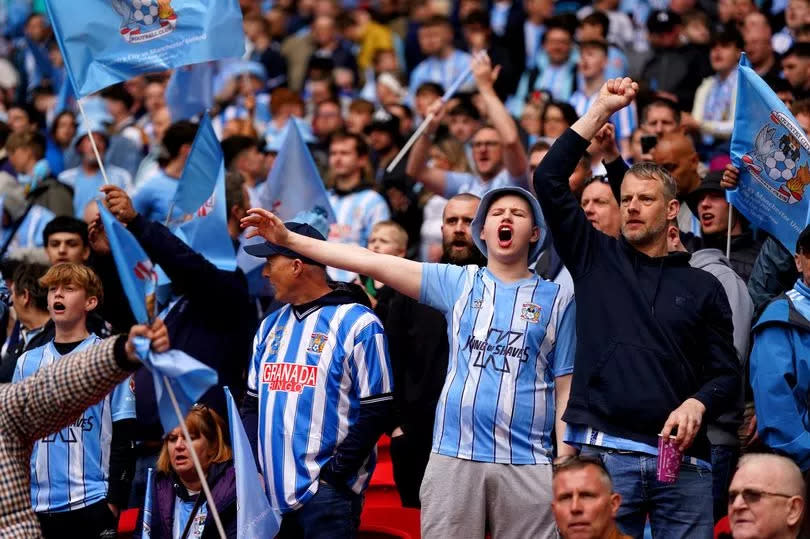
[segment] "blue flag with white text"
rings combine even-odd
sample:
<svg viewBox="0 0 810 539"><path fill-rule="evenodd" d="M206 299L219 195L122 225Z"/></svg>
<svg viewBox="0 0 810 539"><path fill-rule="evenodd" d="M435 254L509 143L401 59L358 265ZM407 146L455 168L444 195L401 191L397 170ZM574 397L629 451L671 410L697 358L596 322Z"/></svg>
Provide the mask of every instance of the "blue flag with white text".
<svg viewBox="0 0 810 539"><path fill-rule="evenodd" d="M216 371L179 350L172 350L162 353L154 353L150 348L150 343L146 338L138 337L135 344L138 355L144 365L152 374L160 419L165 431L169 432L179 424L178 414L174 407L170 393L174 394L180 416L184 417L196 401L211 387L217 383L218 377ZM158 278L155 267L133 235L117 221L102 203L98 200L99 210L122 287L138 324L150 324L157 314L156 293Z"/></svg>
<svg viewBox="0 0 810 539"><path fill-rule="evenodd" d="M82 97L140 74L163 71L185 65L225 58L241 57L244 52L244 38L241 12L238 0L46 0L47 9L68 73L77 95Z"/></svg>
<svg viewBox="0 0 810 539"><path fill-rule="evenodd" d="M237 539L270 538L275 537L280 527L280 515L278 511L271 507L264 488L264 482L260 480L258 469L240 416L233 398L228 387L224 387L229 418L228 419L236 480L237 514Z"/></svg>
<svg viewBox="0 0 810 539"><path fill-rule="evenodd" d="M211 124L209 114L204 114L200 123L187 160L177 186L173 200L173 204L185 214L193 214L201 208L211 196L218 178L218 171L224 173L224 159L222 149Z"/></svg>
<svg viewBox="0 0 810 539"><path fill-rule="evenodd" d="M794 252L798 236L807 224L810 201L805 190L810 181L810 141L792 114L761 77L754 72L744 55L740 62L734 127L731 143L731 156L733 164L740 169L738 188L727 192L727 200L756 227L764 230L775 237L790 252Z"/></svg>

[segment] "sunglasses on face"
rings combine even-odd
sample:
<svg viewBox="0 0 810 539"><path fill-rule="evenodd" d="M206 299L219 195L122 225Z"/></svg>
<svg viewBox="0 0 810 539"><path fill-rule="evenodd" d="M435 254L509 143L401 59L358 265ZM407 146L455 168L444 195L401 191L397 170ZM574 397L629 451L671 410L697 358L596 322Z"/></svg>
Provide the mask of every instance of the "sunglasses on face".
<svg viewBox="0 0 810 539"><path fill-rule="evenodd" d="M788 494L769 492L761 490L748 488L750 489L736 490L729 490L729 495L728 502L729 506L736 502L737 497L741 495L744 501L747 505L754 505L760 502L762 498L767 496L774 497L792 498L794 496Z"/></svg>

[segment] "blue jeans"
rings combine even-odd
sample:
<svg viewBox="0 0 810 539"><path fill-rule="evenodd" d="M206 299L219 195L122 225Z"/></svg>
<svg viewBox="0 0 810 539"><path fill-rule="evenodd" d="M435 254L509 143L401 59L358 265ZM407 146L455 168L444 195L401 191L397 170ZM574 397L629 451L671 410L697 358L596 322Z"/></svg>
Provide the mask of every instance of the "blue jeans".
<svg viewBox="0 0 810 539"><path fill-rule="evenodd" d="M715 523L728 514L728 490L739 459L739 447L720 445L712 445L711 451L714 509L713 511Z"/></svg>
<svg viewBox="0 0 810 539"><path fill-rule="evenodd" d="M611 476L615 491L623 497L616 521L621 531L635 538L642 538L648 514L653 537L657 539L712 539L713 533L712 472L690 464L682 464L677 482L673 484L660 483L656 478L657 457L635 452L622 452L592 447L584 447L581 454L600 457Z"/></svg>
<svg viewBox="0 0 810 539"><path fill-rule="evenodd" d="M362 507L362 496L358 495L346 488L336 488L324 482L320 482L318 492L301 507L283 517L280 531L276 538L285 539L321 539L355 539L357 535Z"/></svg>

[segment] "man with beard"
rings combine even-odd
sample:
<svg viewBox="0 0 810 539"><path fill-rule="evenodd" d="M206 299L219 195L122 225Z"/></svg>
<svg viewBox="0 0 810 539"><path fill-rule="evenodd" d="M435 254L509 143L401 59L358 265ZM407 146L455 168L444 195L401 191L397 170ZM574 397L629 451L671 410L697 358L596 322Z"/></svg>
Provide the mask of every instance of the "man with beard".
<svg viewBox="0 0 810 539"><path fill-rule="evenodd" d="M446 321L443 313L396 291L390 301L388 313L384 323L389 343L389 351L394 380L394 407L397 426L391 434L391 454L394 470L394 478L404 507L420 507L419 490L431 450L435 411L447 370L448 346ZM470 227L480 201L479 197L469 194L461 194L453 197L446 204L442 218L442 262L462 266L472 264L483 266L487 262L473 243Z"/></svg>

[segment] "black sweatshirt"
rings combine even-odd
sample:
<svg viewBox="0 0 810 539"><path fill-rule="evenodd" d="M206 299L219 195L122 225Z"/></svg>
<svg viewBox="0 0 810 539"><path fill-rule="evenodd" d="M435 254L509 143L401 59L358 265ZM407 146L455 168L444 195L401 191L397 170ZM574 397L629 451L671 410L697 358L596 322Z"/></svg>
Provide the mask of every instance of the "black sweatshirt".
<svg viewBox="0 0 810 539"><path fill-rule="evenodd" d="M557 250L573 277L577 304L577 347L571 392L564 418L567 423L585 425L612 435L656 446L657 437L670 413L692 396L706 405L704 425L734 405L740 386L740 368L733 345L731 310L725 292L717 279L709 273L689 267L689 253L672 253L665 257L651 258L638 251L623 238L617 240L598 231L590 225L569 188L568 179L589 142L569 128L554 144L535 172L534 186ZM690 455L709 460L709 446L704 427L688 451Z"/></svg>

